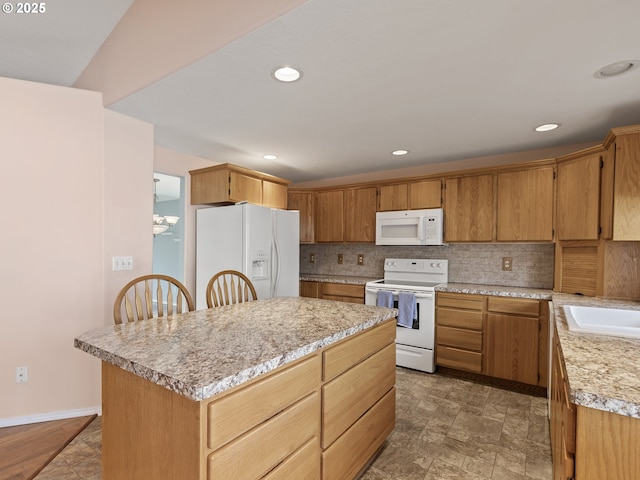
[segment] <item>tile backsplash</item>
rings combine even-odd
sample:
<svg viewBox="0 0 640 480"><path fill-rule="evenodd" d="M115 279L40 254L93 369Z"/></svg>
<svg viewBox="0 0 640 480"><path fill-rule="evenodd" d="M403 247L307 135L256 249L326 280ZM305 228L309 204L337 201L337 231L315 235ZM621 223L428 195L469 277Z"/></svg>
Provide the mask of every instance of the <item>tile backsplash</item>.
<svg viewBox="0 0 640 480"><path fill-rule="evenodd" d="M449 260L449 281L457 283L470 283L551 289L553 285L554 259L554 244L452 244L445 246L378 246L370 244L301 244L300 249L300 273L331 275L339 275L383 278L384 258L422 258L445 259ZM512 271L502 271L502 257L512 257ZM358 254L364 255L363 265L358 265ZM343 264L338 264L338 253L343 255ZM310 262L310 254L315 254L315 263Z"/></svg>

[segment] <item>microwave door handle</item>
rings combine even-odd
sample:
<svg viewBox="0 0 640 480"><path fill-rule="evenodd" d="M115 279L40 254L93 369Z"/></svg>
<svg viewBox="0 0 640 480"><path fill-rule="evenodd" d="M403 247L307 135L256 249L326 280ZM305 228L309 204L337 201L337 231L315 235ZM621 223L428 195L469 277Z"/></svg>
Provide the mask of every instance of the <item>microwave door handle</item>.
<svg viewBox="0 0 640 480"><path fill-rule="evenodd" d="M418 240L422 242L425 238L425 217L418 217Z"/></svg>

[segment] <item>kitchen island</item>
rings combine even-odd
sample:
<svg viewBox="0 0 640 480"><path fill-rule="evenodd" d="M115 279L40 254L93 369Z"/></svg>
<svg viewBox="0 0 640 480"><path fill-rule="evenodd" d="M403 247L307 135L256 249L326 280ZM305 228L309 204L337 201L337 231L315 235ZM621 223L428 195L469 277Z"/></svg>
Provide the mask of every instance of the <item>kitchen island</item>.
<svg viewBox="0 0 640 480"><path fill-rule="evenodd" d="M307 298L274 298L94 330L76 337L74 346L102 360L103 419L103 479L151 479L332 479L356 477L376 453L395 425L395 310Z"/></svg>

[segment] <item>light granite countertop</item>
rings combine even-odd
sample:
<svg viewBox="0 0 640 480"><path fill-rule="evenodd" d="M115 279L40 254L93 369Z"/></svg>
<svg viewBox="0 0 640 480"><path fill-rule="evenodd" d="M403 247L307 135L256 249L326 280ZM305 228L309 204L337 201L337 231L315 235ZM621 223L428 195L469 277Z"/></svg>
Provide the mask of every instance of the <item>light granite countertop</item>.
<svg viewBox="0 0 640 480"><path fill-rule="evenodd" d="M397 310L386 308L298 297L268 299L174 315L166 318L148 320L92 330L78 336L74 342L75 347L103 360L193 400L200 401L210 397L380 323L397 315Z"/></svg>
<svg viewBox="0 0 640 480"><path fill-rule="evenodd" d="M553 290L520 287L500 286L478 284L458 283L445 283L435 287L436 292L462 293L495 296L544 300L550 300L553 294Z"/></svg>
<svg viewBox="0 0 640 480"><path fill-rule="evenodd" d="M640 339L569 331L563 307L565 305L575 305L640 310L640 302L623 301L554 293L553 302L555 321L564 358L569 384L571 401L578 405L638 418L640 418Z"/></svg>
<svg viewBox="0 0 640 480"><path fill-rule="evenodd" d="M367 282L377 280L383 277L378 277L374 278L370 277L352 276L333 275L321 274L309 274L301 273L299 276L299 280L304 281L311 281L327 283L336 283L356 285L365 285Z"/></svg>

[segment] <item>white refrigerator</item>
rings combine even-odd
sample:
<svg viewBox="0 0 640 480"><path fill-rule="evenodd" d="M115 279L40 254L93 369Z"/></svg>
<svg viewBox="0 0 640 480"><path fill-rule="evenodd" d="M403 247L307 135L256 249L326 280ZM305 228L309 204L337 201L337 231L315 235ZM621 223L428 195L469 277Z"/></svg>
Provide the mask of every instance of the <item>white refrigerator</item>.
<svg viewBox="0 0 640 480"><path fill-rule="evenodd" d="M282 210L245 203L245 204L197 209L196 242L196 309L207 309L206 296L206 287L211 277L220 271L230 269L240 271L249 277L254 285L259 300L279 296L299 296L299 211Z"/></svg>

